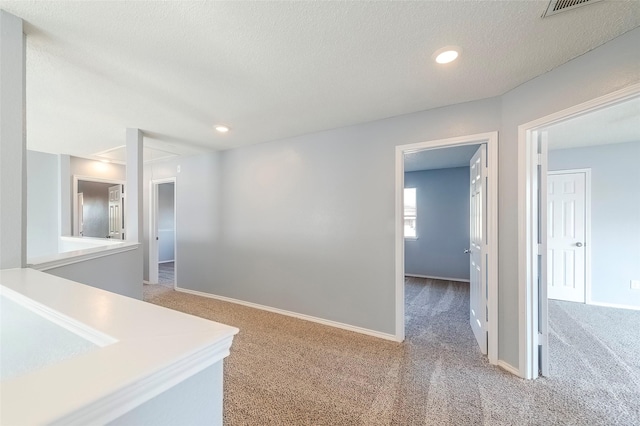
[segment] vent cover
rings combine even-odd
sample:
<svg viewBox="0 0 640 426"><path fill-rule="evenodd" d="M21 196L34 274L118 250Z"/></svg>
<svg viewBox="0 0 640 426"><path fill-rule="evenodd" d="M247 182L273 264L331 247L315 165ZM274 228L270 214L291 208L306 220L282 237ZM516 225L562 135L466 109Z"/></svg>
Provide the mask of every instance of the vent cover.
<svg viewBox="0 0 640 426"><path fill-rule="evenodd" d="M549 4L545 12L542 17L545 17L569 10L574 9L578 7L587 5L598 2L603 0L550 0Z"/></svg>

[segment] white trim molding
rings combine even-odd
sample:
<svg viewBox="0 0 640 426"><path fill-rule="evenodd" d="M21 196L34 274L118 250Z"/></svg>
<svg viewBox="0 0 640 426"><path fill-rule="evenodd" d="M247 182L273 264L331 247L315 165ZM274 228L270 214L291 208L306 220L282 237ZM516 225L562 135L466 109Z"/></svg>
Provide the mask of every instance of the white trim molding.
<svg viewBox="0 0 640 426"><path fill-rule="evenodd" d="M538 226L538 201L536 183L539 162L548 163L545 155L538 155L536 134L545 127L640 96L640 82L622 89L537 119L518 126L518 238L519 350L519 376L528 379L538 378L538 332L541 321L547 321L547 318L538 318L539 304L537 288L534 284L537 280L538 261L537 250L538 240L537 236ZM546 222L546 215L542 215L541 220Z"/></svg>
<svg viewBox="0 0 640 426"><path fill-rule="evenodd" d="M404 277L404 248L403 223L404 215L403 204L404 182L404 157L405 153L431 149L480 144L487 144L488 183L487 194L487 222L488 264L487 273L488 298L487 302L488 314L487 326L488 330L488 358L490 363L496 365L498 361L498 217L498 131L484 133L396 146L395 163L395 194L395 242L396 278L395 282L396 322L395 340L403 341L405 336Z"/></svg>
<svg viewBox="0 0 640 426"><path fill-rule="evenodd" d="M299 319L337 328L387 340L399 342L394 335L347 324L308 315L254 303L209 293L182 288L175 286L176 291L203 297L209 298L241 305L256 309L262 310Z"/></svg>
<svg viewBox="0 0 640 426"><path fill-rule="evenodd" d="M515 367L503 360L499 360L497 364L499 367L514 375L518 376L521 374L520 373L519 369Z"/></svg>
<svg viewBox="0 0 640 426"><path fill-rule="evenodd" d="M141 243L127 242L115 243L103 246L67 252L39 258L30 259L30 263L27 266L28 268L40 271L44 271L85 261L113 255L129 251L138 249Z"/></svg>
<svg viewBox="0 0 640 426"><path fill-rule="evenodd" d="M587 303L589 305L609 308L622 309L633 310L640 311L640 306L632 305L618 304L614 303L598 302L591 301Z"/></svg>

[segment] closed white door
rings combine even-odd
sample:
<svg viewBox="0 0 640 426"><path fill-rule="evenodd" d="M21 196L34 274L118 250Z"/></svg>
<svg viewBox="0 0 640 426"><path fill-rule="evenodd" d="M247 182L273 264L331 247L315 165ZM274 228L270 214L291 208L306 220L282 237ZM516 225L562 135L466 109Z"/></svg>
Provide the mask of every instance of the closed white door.
<svg viewBox="0 0 640 426"><path fill-rule="evenodd" d="M470 256L470 323L475 337L483 354L487 354L487 281L484 272L484 262L487 256L486 233L486 180L487 176L486 161L486 145L481 145L474 155L470 162L470 248L468 252Z"/></svg>
<svg viewBox="0 0 640 426"><path fill-rule="evenodd" d="M585 303L585 268L586 204L586 173L548 172L547 182L547 296L552 299Z"/></svg>
<svg viewBox="0 0 640 426"><path fill-rule="evenodd" d="M124 225L123 227L122 198L122 185L117 185L109 187L109 237L116 239L124 239L123 231Z"/></svg>

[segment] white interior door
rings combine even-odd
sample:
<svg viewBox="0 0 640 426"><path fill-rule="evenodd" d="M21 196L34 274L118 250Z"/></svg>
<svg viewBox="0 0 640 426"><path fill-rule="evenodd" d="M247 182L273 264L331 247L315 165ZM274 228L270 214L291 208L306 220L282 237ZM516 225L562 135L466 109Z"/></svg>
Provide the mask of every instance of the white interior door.
<svg viewBox="0 0 640 426"><path fill-rule="evenodd" d="M116 239L124 239L123 227L122 185L117 185L109 187L109 237Z"/></svg>
<svg viewBox="0 0 640 426"><path fill-rule="evenodd" d="M549 298L553 299L585 303L585 261L586 211L586 173L549 172L547 181L547 294Z"/></svg>
<svg viewBox="0 0 640 426"><path fill-rule="evenodd" d="M83 213L84 204L83 199L83 193L77 193L77 205L76 220L76 224L75 236L83 236L83 224L84 220Z"/></svg>
<svg viewBox="0 0 640 426"><path fill-rule="evenodd" d="M486 231L486 221L487 217L486 210L487 166L486 161L486 145L482 144L476 152L470 162L470 247L468 251L470 255L470 322L473 332L483 354L487 354L487 281L485 271L485 260L487 256Z"/></svg>

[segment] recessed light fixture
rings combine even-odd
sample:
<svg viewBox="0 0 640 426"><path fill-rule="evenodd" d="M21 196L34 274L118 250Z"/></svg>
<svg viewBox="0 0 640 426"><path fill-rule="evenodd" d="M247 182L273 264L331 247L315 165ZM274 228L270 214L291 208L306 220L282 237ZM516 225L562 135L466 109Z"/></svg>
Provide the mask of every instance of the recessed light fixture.
<svg viewBox="0 0 640 426"><path fill-rule="evenodd" d="M462 49L456 46L447 46L437 50L433 55L435 61L440 64L444 64L449 63L457 59L460 54Z"/></svg>
<svg viewBox="0 0 640 426"><path fill-rule="evenodd" d="M215 128L215 130L221 133L225 133L229 131L230 130L229 127L222 125L216 125Z"/></svg>

